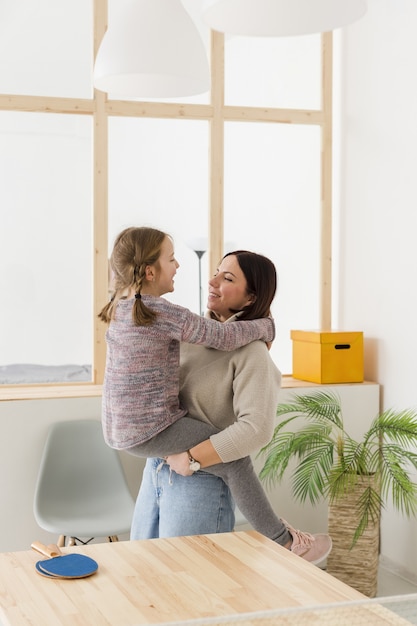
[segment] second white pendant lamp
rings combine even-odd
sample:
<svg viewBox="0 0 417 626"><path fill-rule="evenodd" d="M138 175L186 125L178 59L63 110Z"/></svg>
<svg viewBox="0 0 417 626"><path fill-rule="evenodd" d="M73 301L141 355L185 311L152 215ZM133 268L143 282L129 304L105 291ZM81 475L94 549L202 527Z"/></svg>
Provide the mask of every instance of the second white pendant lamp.
<svg viewBox="0 0 417 626"><path fill-rule="evenodd" d="M311 34L330 31L347 25L355 21L364 15L367 9L367 0L202 0L202 11L203 19L209 27L214 30L233 35L252 36L290 36Z"/></svg>
<svg viewBox="0 0 417 626"><path fill-rule="evenodd" d="M95 88L119 98L166 98L195 95L208 91L210 83L209 67L206 49L196 26L182 4L180 0L130 0L115 4L114 11L96 57L93 80Z"/></svg>

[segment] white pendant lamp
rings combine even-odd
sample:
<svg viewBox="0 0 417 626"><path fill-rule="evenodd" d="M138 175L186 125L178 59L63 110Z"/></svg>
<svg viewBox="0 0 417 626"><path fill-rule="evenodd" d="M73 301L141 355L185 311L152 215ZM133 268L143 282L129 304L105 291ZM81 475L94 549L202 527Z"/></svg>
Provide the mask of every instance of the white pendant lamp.
<svg viewBox="0 0 417 626"><path fill-rule="evenodd" d="M330 31L349 24L355 21L364 15L367 9L367 0L203 0L202 9L203 19L211 29L232 35L255 36L290 36L310 34Z"/></svg>
<svg viewBox="0 0 417 626"><path fill-rule="evenodd" d="M95 88L121 98L166 98L195 95L208 91L210 80L207 53L197 28L182 4L180 0L130 0L117 8L117 3L96 57L93 80Z"/></svg>

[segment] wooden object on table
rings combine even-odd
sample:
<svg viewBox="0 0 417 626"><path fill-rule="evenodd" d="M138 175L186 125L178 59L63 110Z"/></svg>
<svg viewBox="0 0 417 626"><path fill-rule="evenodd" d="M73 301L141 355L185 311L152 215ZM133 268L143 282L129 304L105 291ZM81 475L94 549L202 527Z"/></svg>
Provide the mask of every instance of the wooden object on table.
<svg viewBox="0 0 417 626"><path fill-rule="evenodd" d="M365 599L362 594L254 531L139 541L96 544L63 549L65 553L74 551L90 556L99 563L98 572L90 578L69 580L49 580L36 573L35 566L38 556L33 550L0 554L0 623L4 626L21 626L31 624L42 626L109 625L123 626L170 622L292 607L309 606Z"/></svg>

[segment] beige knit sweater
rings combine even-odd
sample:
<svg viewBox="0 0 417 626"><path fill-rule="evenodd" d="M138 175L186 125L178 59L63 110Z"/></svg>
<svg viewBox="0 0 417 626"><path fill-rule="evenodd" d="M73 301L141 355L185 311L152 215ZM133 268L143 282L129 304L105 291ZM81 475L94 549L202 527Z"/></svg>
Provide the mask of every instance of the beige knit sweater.
<svg viewBox="0 0 417 626"><path fill-rule="evenodd" d="M248 455L258 450L270 440L272 436L281 382L281 374L273 362L264 341L257 341L231 352L226 353L201 346L181 344L180 393L181 404L186 407L190 415L224 430L211 437L212 443L223 462L228 462Z"/></svg>

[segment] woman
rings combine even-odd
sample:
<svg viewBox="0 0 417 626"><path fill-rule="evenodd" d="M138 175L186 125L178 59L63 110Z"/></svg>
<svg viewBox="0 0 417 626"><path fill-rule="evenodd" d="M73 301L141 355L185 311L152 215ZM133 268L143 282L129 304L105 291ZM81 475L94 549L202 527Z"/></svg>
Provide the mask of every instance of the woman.
<svg viewBox="0 0 417 626"><path fill-rule="evenodd" d="M181 402L193 417L210 424L220 431L191 449L191 456L198 460L202 468L217 463L226 463L254 452L271 440L281 378L263 342L257 341L227 354L216 350L181 344ZM171 455L167 459L170 469L160 460L149 460L146 466L132 524L131 539L182 534L193 534L231 531L234 523L233 508L230 494L222 481L199 470L189 478L183 455ZM212 318L229 324L238 316L240 320L268 316L276 288L276 274L274 265L266 257L246 251L237 251L224 256L215 276L209 281L208 309ZM298 531L282 520L282 545L315 564L321 562L331 550L331 539L326 535L312 535ZM170 476L170 470L177 472Z"/></svg>

